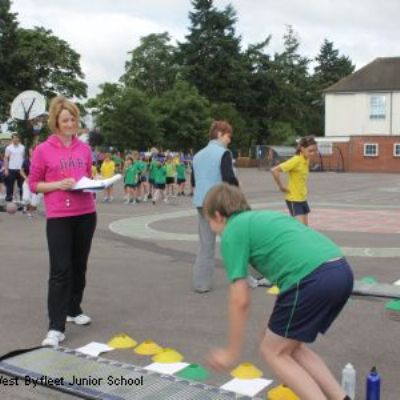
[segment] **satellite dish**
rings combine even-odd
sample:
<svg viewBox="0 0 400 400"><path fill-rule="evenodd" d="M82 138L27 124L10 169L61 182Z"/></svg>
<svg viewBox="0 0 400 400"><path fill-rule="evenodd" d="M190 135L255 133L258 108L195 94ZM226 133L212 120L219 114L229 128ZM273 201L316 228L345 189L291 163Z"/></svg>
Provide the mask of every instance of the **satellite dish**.
<svg viewBox="0 0 400 400"><path fill-rule="evenodd" d="M45 113L46 106L46 102L45 97L36 91L29 90L21 93L13 100L11 107L11 116L13 119L24 120L31 120Z"/></svg>

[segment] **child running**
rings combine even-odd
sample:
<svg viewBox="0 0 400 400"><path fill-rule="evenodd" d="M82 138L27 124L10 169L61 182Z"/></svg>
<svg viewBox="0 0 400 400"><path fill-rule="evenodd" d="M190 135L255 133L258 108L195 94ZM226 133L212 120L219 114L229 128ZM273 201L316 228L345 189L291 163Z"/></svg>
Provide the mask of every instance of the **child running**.
<svg viewBox="0 0 400 400"><path fill-rule="evenodd" d="M249 312L249 289L246 281L249 263L268 280L278 285L281 291L278 296L259 349L265 360L277 377L303 400L350 400L321 358L305 344L315 342L319 333L325 333L344 307L352 291L353 283L353 274L340 249L327 237L292 218L276 211L251 211L245 197L237 187L221 183L209 191L204 202L204 212L212 230L221 236L221 253L230 285L229 304L229 323L228 346L223 349L216 349L209 355L209 364L215 371L221 371L231 368L239 359Z"/></svg>
<svg viewBox="0 0 400 400"><path fill-rule="evenodd" d="M305 136L299 142L296 151L296 155L275 167L271 170L273 177L281 192L286 193L285 197L287 206L291 215L296 218L305 225L308 225L308 215L310 212L310 208L307 201L309 168L309 161L312 156L316 154L317 148L317 144L313 136ZM286 188L281 181L280 176L282 172L288 173L288 184Z"/></svg>

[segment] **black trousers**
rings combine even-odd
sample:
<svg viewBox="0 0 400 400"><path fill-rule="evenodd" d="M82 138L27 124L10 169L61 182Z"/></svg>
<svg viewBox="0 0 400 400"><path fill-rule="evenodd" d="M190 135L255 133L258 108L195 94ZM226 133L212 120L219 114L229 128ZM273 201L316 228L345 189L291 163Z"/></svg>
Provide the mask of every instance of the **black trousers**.
<svg viewBox="0 0 400 400"><path fill-rule="evenodd" d="M65 328L66 316L76 316L82 313L81 304L86 283L86 274L88 257L90 252L92 240L96 225L96 213L82 215L71 217L48 219L46 228L50 262L50 271L48 285L48 298L49 330L55 330L64 332Z"/></svg>
<svg viewBox="0 0 400 400"><path fill-rule="evenodd" d="M24 179L22 177L20 173L20 170L17 170L9 169L9 175L5 177L6 191L6 201L9 202L13 200L13 196L15 181L17 181L17 183L20 193L20 197L22 200L22 187Z"/></svg>

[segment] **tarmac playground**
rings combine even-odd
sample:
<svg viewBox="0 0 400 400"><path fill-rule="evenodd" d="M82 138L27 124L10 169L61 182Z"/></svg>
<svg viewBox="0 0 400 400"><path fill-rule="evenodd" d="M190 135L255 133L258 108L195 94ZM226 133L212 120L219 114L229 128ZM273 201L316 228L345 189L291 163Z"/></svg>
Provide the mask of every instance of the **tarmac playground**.
<svg viewBox="0 0 400 400"><path fill-rule="evenodd" d="M98 203L98 223L89 263L83 309L93 319L92 325L85 327L67 325L65 347L75 349L92 342L106 343L117 334L124 333L140 343L150 338L162 346L178 350L186 362L205 364L205 358L211 347L225 345L227 322L227 281L220 261L215 274L215 286L212 292L200 295L191 291L191 268L197 249L197 227L196 214L189 197L175 199L169 203L122 205L122 190L119 185L113 204ZM400 181L396 174L317 173L310 174L310 225L326 234L343 248L353 268L356 279L371 277L382 283L393 283L400 280ZM0 212L0 355L16 350L39 346L47 330L46 299L47 293L48 263L44 217L39 215L30 220L20 212L14 215ZM365 378L372 365L377 367L382 379L381 399L386 400L400 400L400 349L399 342L400 322L384 309L389 300L357 297L351 300L326 336L319 338L313 347L323 357L339 379L344 365L350 361L357 370L357 399L364 399ZM273 307L274 296L266 293L266 288L259 287L252 290L252 304L244 351L240 360L252 363L263 372L263 377L274 382L257 396L265 399L265 392L279 384L271 374L258 353L259 337ZM251 169L239 169L238 174L243 189L253 207L286 211L284 203L268 172ZM70 399L75 397L41 386L7 386L0 383L0 399ZM101 357L143 367L153 362L150 358L137 355L131 350L112 350ZM230 374L210 374L205 384L219 387L232 379Z"/></svg>

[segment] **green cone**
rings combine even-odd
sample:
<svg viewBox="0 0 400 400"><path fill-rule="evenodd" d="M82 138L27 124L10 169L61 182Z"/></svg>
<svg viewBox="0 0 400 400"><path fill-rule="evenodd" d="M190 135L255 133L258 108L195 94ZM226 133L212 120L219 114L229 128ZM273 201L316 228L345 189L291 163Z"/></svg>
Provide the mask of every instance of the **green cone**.
<svg viewBox="0 0 400 400"><path fill-rule="evenodd" d="M400 312L400 300L391 300L385 304L385 309L388 310L398 312Z"/></svg>
<svg viewBox="0 0 400 400"><path fill-rule="evenodd" d="M377 283L376 277L375 279L373 276L366 276L362 278L361 277L361 282L368 284L373 284Z"/></svg>
<svg viewBox="0 0 400 400"><path fill-rule="evenodd" d="M191 364L185 368L175 375L182 378L191 380L200 381L206 380L209 376L209 372L203 367L199 364Z"/></svg>

